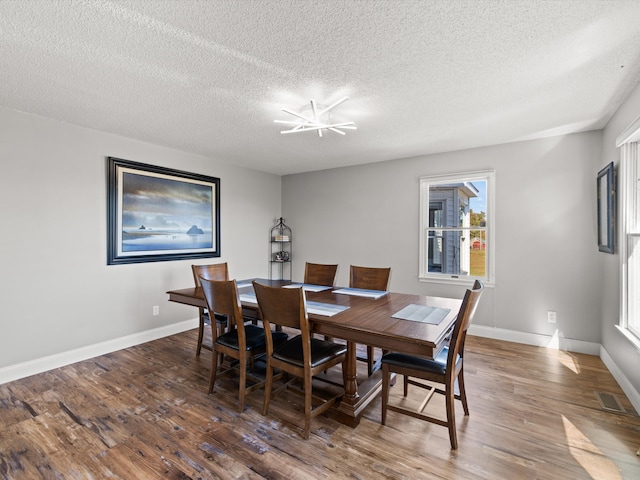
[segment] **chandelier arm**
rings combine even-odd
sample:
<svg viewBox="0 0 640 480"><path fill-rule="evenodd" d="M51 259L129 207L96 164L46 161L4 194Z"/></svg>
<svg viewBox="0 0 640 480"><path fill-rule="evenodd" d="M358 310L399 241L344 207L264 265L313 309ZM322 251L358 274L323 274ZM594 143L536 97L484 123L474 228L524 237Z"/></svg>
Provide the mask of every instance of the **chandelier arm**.
<svg viewBox="0 0 640 480"><path fill-rule="evenodd" d="M313 117L316 123L319 124L319 117L316 109L316 105L315 102L312 98L310 101L311 108L313 115ZM322 137L322 129L318 129L317 132L319 137Z"/></svg>
<svg viewBox="0 0 640 480"><path fill-rule="evenodd" d="M289 130L281 131L281 133L293 133L300 132L313 131L328 128L328 126L324 125L320 125L318 126L314 126L310 127L304 126L294 127L293 129Z"/></svg>
<svg viewBox="0 0 640 480"><path fill-rule="evenodd" d="M328 124L324 124L323 128L330 128L335 127L349 129L356 129L354 122L343 122L345 123Z"/></svg>
<svg viewBox="0 0 640 480"><path fill-rule="evenodd" d="M316 123L315 120L308 117L284 108L281 110L283 111L297 117L307 121L308 122L312 123Z"/></svg>
<svg viewBox="0 0 640 480"><path fill-rule="evenodd" d="M315 122L309 122L302 124L301 123L296 121L278 120L274 120L274 123L284 124L288 125L299 126L307 125L314 126L318 126L322 125L322 124Z"/></svg>
<svg viewBox="0 0 640 480"><path fill-rule="evenodd" d="M283 130L279 133L285 134L309 131L317 131L319 137L323 137L323 130L327 129L341 135L347 134L342 130L356 130L357 128L353 122L331 123L324 123L320 120L322 116L337 106L349 99L349 97L344 97L329 106L319 111L318 107L314 99L310 100L311 111L314 118L293 111L282 107L282 111L302 120L303 122L298 121L274 120L274 123L284 124L293 127L288 130Z"/></svg>
<svg viewBox="0 0 640 480"><path fill-rule="evenodd" d="M332 109L339 105L345 101L348 100L349 97L344 97L333 104L327 107L317 115L321 116Z"/></svg>
<svg viewBox="0 0 640 480"><path fill-rule="evenodd" d="M358 129L354 126L351 126L353 122L348 122L345 124L337 124L323 125L325 124L315 126L299 125L290 130L282 131L280 133L292 133L310 131L318 130L323 129L327 129L335 131L335 129ZM340 132L338 133L344 134L344 132Z"/></svg>

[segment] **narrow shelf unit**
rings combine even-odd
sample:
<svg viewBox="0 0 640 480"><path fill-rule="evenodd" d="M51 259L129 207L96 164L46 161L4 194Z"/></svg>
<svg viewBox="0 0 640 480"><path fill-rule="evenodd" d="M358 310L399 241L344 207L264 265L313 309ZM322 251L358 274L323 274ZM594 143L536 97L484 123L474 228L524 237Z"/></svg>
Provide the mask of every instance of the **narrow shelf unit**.
<svg viewBox="0 0 640 480"><path fill-rule="evenodd" d="M292 261L291 257L292 249L292 233L291 228L284 223L285 219L280 217L275 224L270 230L269 243L270 241L269 256L269 280L291 280L292 272Z"/></svg>

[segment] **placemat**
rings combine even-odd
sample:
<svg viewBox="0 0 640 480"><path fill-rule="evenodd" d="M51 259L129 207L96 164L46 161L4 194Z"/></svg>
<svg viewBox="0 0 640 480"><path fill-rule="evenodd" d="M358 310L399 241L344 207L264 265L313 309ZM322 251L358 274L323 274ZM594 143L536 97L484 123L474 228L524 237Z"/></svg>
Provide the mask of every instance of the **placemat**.
<svg viewBox="0 0 640 480"><path fill-rule="evenodd" d="M437 325L445 318L450 311L450 309L438 307L411 304L391 316L394 318L422 322Z"/></svg>

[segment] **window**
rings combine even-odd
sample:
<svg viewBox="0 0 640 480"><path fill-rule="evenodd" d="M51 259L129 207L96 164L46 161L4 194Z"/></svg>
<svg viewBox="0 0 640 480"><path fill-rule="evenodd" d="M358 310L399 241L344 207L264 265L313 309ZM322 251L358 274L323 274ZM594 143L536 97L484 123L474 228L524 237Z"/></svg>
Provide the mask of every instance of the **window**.
<svg viewBox="0 0 640 480"><path fill-rule="evenodd" d="M420 280L467 284L472 279L480 279L487 283L493 283L493 259L494 255L493 226L494 171L484 171L452 175L425 177L420 178L420 261L419 276Z"/></svg>
<svg viewBox="0 0 640 480"><path fill-rule="evenodd" d="M640 147L638 141L640 137L640 116L617 140L617 146L621 147L621 154L619 171L620 229L620 241L619 245L621 266L621 317L620 326L627 335L640 345L640 298L637 293L640 289Z"/></svg>

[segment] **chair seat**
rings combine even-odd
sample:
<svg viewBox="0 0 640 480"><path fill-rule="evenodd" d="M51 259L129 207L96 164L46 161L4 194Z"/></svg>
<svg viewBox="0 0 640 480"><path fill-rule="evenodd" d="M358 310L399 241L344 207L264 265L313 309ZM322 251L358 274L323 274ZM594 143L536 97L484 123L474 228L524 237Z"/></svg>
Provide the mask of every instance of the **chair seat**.
<svg viewBox="0 0 640 480"><path fill-rule="evenodd" d="M444 347L435 359L427 359L411 355L394 352L383 355L381 362L384 363L402 368L408 368L416 370L420 370L425 372L443 375L446 373L446 367L448 352L448 347ZM456 355L456 364L460 361L460 356Z"/></svg>
<svg viewBox="0 0 640 480"><path fill-rule="evenodd" d="M264 329L255 325L247 324L244 326L246 338L246 350L248 351L260 348L265 348L266 344ZM237 330L234 329L218 337L217 343L235 349L239 349L239 344ZM272 332L273 338L275 344L279 344L286 341L289 336L283 332Z"/></svg>
<svg viewBox="0 0 640 480"><path fill-rule="evenodd" d="M215 313L214 316L218 324L225 325L227 324L228 318L226 315L219 314ZM210 323L209 314L205 311L203 315L203 316L205 323Z"/></svg>
<svg viewBox="0 0 640 480"><path fill-rule="evenodd" d="M319 339L311 338L311 366L314 367L345 353L347 350L346 345L337 344L325 341ZM302 337L299 335L280 346L274 349L273 357L282 361L296 365L302 368L303 364Z"/></svg>

